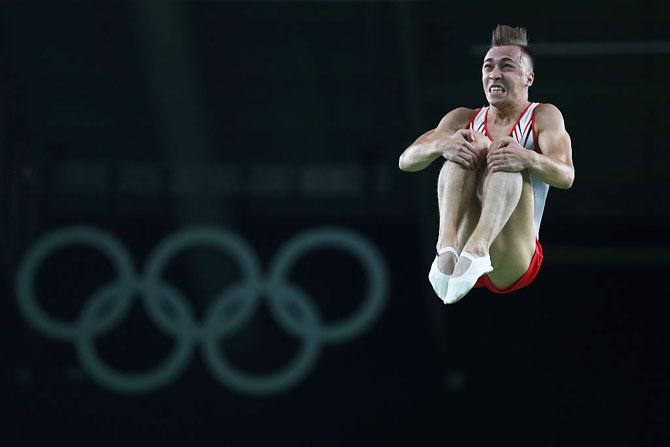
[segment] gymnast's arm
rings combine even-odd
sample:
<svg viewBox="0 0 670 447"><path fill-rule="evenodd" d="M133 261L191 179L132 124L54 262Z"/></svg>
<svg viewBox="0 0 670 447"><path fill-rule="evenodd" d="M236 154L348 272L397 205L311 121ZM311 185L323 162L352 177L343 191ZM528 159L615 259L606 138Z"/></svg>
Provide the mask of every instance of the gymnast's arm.
<svg viewBox="0 0 670 447"><path fill-rule="evenodd" d="M445 155L445 144L451 140L454 143L462 146L458 154L454 154L454 161L466 167L470 167L476 165L476 156L471 157L469 153L472 149L470 142L461 135L454 135L467 124L474 111L467 108L456 108L444 116L437 127L423 134L402 153L399 160L399 168L404 171L413 172L423 170L439 157Z"/></svg>
<svg viewBox="0 0 670 447"><path fill-rule="evenodd" d="M528 165L528 170L541 180L554 187L565 189L570 188L573 184L575 172L572 157L571 139L565 128L562 115L558 108L551 104L539 105L535 111L535 126L537 138L536 144L541 152L528 151L530 158Z"/></svg>

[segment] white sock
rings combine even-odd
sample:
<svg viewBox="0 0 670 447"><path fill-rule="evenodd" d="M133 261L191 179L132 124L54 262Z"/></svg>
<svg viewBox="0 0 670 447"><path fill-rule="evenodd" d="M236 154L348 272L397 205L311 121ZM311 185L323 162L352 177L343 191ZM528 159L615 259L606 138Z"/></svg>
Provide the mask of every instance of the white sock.
<svg viewBox="0 0 670 447"><path fill-rule="evenodd" d="M458 301L470 291L474 286L477 280L480 276L493 270L489 255L477 258L466 252L462 252L460 257L465 257L471 261L469 267L463 274L457 277L451 277L447 294L444 300L446 304L452 304Z"/></svg>
<svg viewBox="0 0 670 447"><path fill-rule="evenodd" d="M438 249L438 253L433 262L428 277L431 284L435 292L442 301L446 302L445 300L451 275L447 275L439 271L437 264L438 262L438 256L443 253L448 252L452 253L458 257L458 254L453 247L446 247Z"/></svg>

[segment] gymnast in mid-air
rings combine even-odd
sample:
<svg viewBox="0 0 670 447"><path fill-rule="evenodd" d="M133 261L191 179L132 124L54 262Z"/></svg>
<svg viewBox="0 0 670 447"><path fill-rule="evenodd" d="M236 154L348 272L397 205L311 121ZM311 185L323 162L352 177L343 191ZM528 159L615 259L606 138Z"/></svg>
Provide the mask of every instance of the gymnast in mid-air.
<svg viewBox="0 0 670 447"><path fill-rule="evenodd" d="M428 276L435 292L446 305L460 301L473 287L485 287L495 293L509 293L533 283L544 258L539 240L539 229L549 186L566 189L571 187L574 179L571 140L566 130L561 112L553 104L528 101L528 91L534 80L534 59L525 34L527 29L498 25L493 32L491 46L484 57L481 74L484 92L489 105L478 109L457 108L446 114L435 128L423 134L400 155L399 164L401 171L421 171L442 156L445 160L440 171L437 184L439 215L439 231L436 248L437 252Z"/></svg>

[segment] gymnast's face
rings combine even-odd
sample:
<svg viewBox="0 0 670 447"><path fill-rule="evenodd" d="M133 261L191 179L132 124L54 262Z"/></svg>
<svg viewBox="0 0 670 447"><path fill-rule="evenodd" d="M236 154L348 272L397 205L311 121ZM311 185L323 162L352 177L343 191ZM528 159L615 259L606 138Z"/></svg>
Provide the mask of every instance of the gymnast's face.
<svg viewBox="0 0 670 447"><path fill-rule="evenodd" d="M485 94L490 105L495 106L528 101L528 89L533 83L534 75L529 58L519 46L510 45L494 47L489 50L484 58L482 69L482 81Z"/></svg>

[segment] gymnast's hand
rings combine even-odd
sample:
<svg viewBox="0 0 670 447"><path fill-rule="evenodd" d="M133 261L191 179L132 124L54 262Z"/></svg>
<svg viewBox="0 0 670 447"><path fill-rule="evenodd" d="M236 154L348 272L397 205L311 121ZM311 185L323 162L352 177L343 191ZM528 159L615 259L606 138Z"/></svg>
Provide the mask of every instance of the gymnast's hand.
<svg viewBox="0 0 670 447"><path fill-rule="evenodd" d="M444 139L441 143L440 149L444 158L448 160L456 163L467 169L475 170L479 167L480 159L479 152L476 147L476 143L473 135L473 131L466 129L461 129L448 138Z"/></svg>
<svg viewBox="0 0 670 447"><path fill-rule="evenodd" d="M486 156L492 143L492 142L484 133L475 131L476 132L472 132L473 140L473 145L476 152L480 161L486 160Z"/></svg>
<svg viewBox="0 0 670 447"><path fill-rule="evenodd" d="M521 146L517 141L510 137L505 137L494 142L491 147L486 157L487 163L487 168L490 173L499 171L506 172L520 172L528 167L529 159L529 151Z"/></svg>

